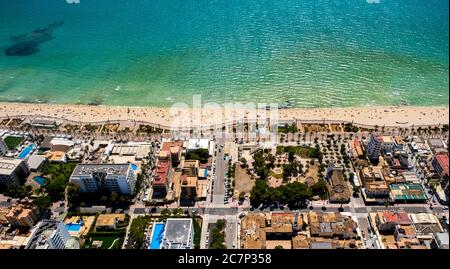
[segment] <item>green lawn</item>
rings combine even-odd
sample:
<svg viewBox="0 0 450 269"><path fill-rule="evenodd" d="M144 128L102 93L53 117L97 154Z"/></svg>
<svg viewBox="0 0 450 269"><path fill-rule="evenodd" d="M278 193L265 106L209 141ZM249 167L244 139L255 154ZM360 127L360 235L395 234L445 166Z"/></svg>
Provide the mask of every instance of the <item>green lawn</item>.
<svg viewBox="0 0 450 269"><path fill-rule="evenodd" d="M17 148L17 146L21 144L23 142L24 138L25 137L17 136L7 136L4 140L4 141L7 146L9 150L13 150Z"/></svg>
<svg viewBox="0 0 450 269"><path fill-rule="evenodd" d="M317 158L318 152L319 151L315 148L304 146L289 146L285 147L281 146L277 146L277 154L280 154L284 152L293 152L297 155L301 156L303 158Z"/></svg>
<svg viewBox="0 0 450 269"><path fill-rule="evenodd" d="M283 178L283 174L279 174L272 171L271 170L270 175L274 177L274 178L281 179Z"/></svg>
<svg viewBox="0 0 450 269"><path fill-rule="evenodd" d="M121 239L123 239L125 237L121 235L92 235L94 236L90 236L91 242L91 244L89 244L89 248L90 248L93 241L102 241L103 243L101 248L104 249L109 249L113 243L115 241L115 247L118 248L116 247L120 248L123 241ZM120 239L118 240L116 241L116 239Z"/></svg>

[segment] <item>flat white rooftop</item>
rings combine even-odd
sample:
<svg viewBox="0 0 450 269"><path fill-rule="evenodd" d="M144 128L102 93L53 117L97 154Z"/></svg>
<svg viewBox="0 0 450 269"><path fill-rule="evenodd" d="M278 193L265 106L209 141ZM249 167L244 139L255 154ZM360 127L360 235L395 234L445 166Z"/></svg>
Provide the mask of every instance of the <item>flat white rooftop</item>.
<svg viewBox="0 0 450 269"><path fill-rule="evenodd" d="M109 175L122 175L126 176L131 168L131 164L78 164L74 170L72 174L72 176L83 176L90 175L94 173L99 173L101 172L106 173Z"/></svg>
<svg viewBox="0 0 450 269"><path fill-rule="evenodd" d="M188 150L203 149L209 149L209 139L189 139L187 148Z"/></svg>
<svg viewBox="0 0 450 269"><path fill-rule="evenodd" d="M12 173L11 172L15 170L17 166L18 166L21 164L22 160L18 159L16 159L0 157L0 174L8 175Z"/></svg>
<svg viewBox="0 0 450 269"><path fill-rule="evenodd" d="M190 236L190 232L193 227L192 219L184 218L177 219L173 218L169 218L166 222L165 234L163 240L169 243L175 248L180 245L189 245Z"/></svg>

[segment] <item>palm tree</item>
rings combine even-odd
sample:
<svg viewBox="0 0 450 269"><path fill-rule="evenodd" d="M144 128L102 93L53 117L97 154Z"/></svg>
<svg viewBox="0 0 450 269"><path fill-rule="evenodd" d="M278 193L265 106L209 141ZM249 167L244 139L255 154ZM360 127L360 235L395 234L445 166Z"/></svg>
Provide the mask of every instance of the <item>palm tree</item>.
<svg viewBox="0 0 450 269"><path fill-rule="evenodd" d="M442 134L443 133L447 133L449 130L449 125L448 124L444 124L441 129Z"/></svg>
<svg viewBox="0 0 450 269"><path fill-rule="evenodd" d="M417 129L418 134L421 135L422 129L423 128L419 126Z"/></svg>
<svg viewBox="0 0 450 269"><path fill-rule="evenodd" d="M434 136L436 136L438 133L440 129L438 126L435 126L433 129Z"/></svg>
<svg viewBox="0 0 450 269"><path fill-rule="evenodd" d="M299 131L298 130L296 123L292 123L291 130L293 137L295 133L295 132Z"/></svg>

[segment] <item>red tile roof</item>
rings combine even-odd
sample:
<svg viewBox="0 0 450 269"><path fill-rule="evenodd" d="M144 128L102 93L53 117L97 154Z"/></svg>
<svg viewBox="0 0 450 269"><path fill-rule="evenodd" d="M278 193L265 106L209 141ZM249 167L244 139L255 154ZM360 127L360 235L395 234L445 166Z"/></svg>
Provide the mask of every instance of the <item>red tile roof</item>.
<svg viewBox="0 0 450 269"><path fill-rule="evenodd" d="M443 170L442 173L445 174L449 174L449 156L446 154L439 154L435 157L439 165L442 169Z"/></svg>
<svg viewBox="0 0 450 269"><path fill-rule="evenodd" d="M160 162L157 169L157 175L154 179L153 184L160 185L165 185L167 180L167 176L169 172L170 167L170 163L166 161L167 162Z"/></svg>
<svg viewBox="0 0 450 269"><path fill-rule="evenodd" d="M165 151L169 151L171 147L177 147L177 146L181 147L183 146L183 142L181 141L178 141L174 142L164 142L162 145L162 146L161 150Z"/></svg>
<svg viewBox="0 0 450 269"><path fill-rule="evenodd" d="M387 222L392 222L400 224L407 224L411 223L411 221L407 213L405 212L397 212L399 213L386 211L382 213L384 218Z"/></svg>

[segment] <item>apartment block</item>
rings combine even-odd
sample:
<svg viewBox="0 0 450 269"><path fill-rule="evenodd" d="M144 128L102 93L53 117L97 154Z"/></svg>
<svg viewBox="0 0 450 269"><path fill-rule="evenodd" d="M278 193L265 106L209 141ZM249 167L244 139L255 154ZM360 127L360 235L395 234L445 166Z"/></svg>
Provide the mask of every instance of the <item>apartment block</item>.
<svg viewBox="0 0 450 269"><path fill-rule="evenodd" d="M132 195L134 191L136 181L136 177L131 164L79 164L74 170L70 178L70 181L79 186L82 193L83 192L96 192L103 191L116 192L118 193Z"/></svg>

